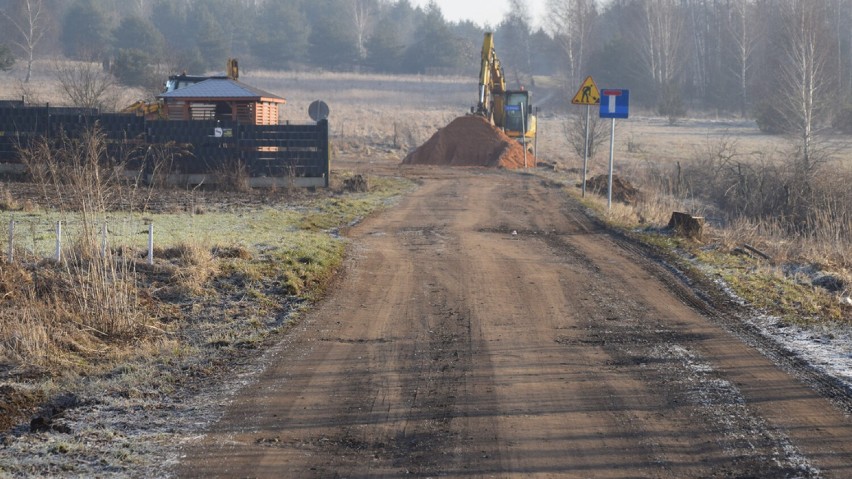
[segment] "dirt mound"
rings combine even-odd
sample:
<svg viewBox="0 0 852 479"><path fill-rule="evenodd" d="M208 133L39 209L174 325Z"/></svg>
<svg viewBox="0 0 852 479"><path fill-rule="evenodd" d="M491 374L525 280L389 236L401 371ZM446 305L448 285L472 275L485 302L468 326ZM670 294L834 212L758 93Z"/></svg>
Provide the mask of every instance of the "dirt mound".
<svg viewBox="0 0 852 479"><path fill-rule="evenodd" d="M515 169L525 167L524 150L523 146L492 125L483 118L476 116L464 116L455 119L448 125L436 133L425 143L412 152L403 160L403 164L420 164L454 166L476 166ZM536 166L536 159L532 154L526 153L526 167Z"/></svg>
<svg viewBox="0 0 852 479"><path fill-rule="evenodd" d="M613 175L612 200L626 204L634 204L641 199L641 191L635 187L628 181L616 175ZM608 189L608 175L600 175L587 179L586 186L587 190L606 196Z"/></svg>

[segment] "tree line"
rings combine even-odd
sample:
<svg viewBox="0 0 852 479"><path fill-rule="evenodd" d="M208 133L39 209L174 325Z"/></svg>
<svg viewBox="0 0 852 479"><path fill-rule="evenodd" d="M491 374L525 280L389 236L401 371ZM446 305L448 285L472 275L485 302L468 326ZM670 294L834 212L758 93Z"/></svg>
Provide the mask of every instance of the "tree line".
<svg viewBox="0 0 852 479"><path fill-rule="evenodd" d="M70 59L109 62L124 83L139 83L152 68L199 73L210 70L222 70L226 57L237 57L245 64L270 69L319 69L335 71L365 71L387 73L460 73L477 67L483 29L471 22L448 22L434 3L417 8L407 0L6 0L0 0L0 22L5 27L0 32L0 60L13 54L24 62L31 56L63 56Z"/></svg>
<svg viewBox="0 0 852 479"><path fill-rule="evenodd" d="M551 21L549 31L560 41L564 76L570 84L579 84L585 74L590 73L605 86L631 88L636 99L666 115L682 115L686 108L755 116L764 130L807 130L817 122L842 118L852 87L852 1L843 0L610 0L604 6L593 0L548 0Z"/></svg>
<svg viewBox="0 0 852 479"><path fill-rule="evenodd" d="M533 21L526 0L510 0L510 9L498 25L482 27L472 22L448 22L434 2L418 8L408 0L0 0L0 68L8 69L14 59L23 64L27 80L34 57L58 57L103 62L123 84L152 85L162 81L163 73L222 70L226 57L239 57L242 64L266 69L351 71L416 74L476 74L484 29L495 30L496 45L510 83L534 86L537 79L548 77L562 88L557 102L567 103L586 75L593 75L600 86L630 88L635 103L675 117L689 109L755 115L766 130L805 128L823 118L852 119L852 109L846 108L852 81L852 0L547 0L544 18Z"/></svg>

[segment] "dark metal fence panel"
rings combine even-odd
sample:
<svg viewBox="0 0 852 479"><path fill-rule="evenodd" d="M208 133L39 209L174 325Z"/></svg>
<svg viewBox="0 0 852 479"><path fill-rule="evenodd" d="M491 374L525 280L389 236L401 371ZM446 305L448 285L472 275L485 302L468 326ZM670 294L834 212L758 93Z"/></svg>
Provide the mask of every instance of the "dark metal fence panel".
<svg viewBox="0 0 852 479"><path fill-rule="evenodd" d="M74 138L96 126L106 139L108 155L127 164L133 168L141 168L146 160L149 145L162 145L183 153L174 157L174 173L191 174L206 174L225 171L234 168L241 162L251 177L299 177L324 178L327 187L330 170L327 120L308 125L254 125L212 120L178 121L157 120L149 121L133 114L102 114L90 109L43 107L24 107L17 103L5 106L0 102L0 162L19 162L17 148L29 146L35 137L57 139L63 137Z"/></svg>

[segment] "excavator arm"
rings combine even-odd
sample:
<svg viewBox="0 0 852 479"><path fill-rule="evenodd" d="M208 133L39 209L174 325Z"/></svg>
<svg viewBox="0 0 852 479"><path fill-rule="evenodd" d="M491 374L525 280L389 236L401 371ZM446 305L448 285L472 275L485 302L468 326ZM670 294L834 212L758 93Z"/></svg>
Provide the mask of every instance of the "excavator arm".
<svg viewBox="0 0 852 479"><path fill-rule="evenodd" d="M483 116L492 121L494 120L494 115L501 115L503 106L502 98L506 88L504 72L501 63L496 54L494 46L493 32L486 32L484 38L481 56L481 66L479 80L479 95L478 102L475 113Z"/></svg>

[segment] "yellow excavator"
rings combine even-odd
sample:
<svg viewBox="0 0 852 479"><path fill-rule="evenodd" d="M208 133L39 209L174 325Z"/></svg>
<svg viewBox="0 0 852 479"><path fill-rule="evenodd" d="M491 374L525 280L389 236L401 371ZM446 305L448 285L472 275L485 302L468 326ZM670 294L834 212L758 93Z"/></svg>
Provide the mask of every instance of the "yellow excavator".
<svg viewBox="0 0 852 479"><path fill-rule="evenodd" d="M486 32L484 36L479 84L479 98L476 107L471 109L473 113L484 117L497 127L501 129L510 137L516 139L532 150L535 141L537 121L530 103L531 93L523 88L516 90L507 90L503 68L501 63L495 52L493 32Z"/></svg>
<svg viewBox="0 0 852 479"><path fill-rule="evenodd" d="M162 105L159 101L151 102L144 100L139 100L121 110L121 113L134 113L138 116L143 116L147 119L159 119L162 115Z"/></svg>

